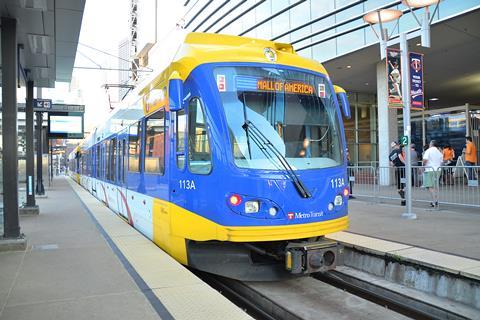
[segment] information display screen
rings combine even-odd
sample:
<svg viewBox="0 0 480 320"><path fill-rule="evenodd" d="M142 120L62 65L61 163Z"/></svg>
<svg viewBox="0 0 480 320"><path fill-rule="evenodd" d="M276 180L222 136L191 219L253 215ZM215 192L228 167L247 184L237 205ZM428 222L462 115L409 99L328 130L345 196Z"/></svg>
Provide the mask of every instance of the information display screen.
<svg viewBox="0 0 480 320"><path fill-rule="evenodd" d="M84 135L84 122L83 113L71 112L66 112L64 113L49 113L48 120L48 134L49 138L58 138L83 139Z"/></svg>

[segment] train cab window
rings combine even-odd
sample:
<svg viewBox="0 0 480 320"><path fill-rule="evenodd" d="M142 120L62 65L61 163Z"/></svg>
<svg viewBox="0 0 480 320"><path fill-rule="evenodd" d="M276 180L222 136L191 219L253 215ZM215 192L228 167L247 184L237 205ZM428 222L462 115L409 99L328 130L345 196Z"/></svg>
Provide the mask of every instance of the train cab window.
<svg viewBox="0 0 480 320"><path fill-rule="evenodd" d="M188 113L188 165L190 172L198 174L209 174L212 168L210 147L206 122L201 102L198 98L194 98L189 102Z"/></svg>
<svg viewBox="0 0 480 320"><path fill-rule="evenodd" d="M129 172L140 172L140 162L141 140L141 127L140 122L138 122L130 126L129 131L129 164L128 169L129 167Z"/></svg>
<svg viewBox="0 0 480 320"><path fill-rule="evenodd" d="M164 172L165 148L164 150L165 142L165 127L164 110L160 110L147 118L145 124L145 156L144 158L145 164L144 168L146 173L152 173L163 174Z"/></svg>
<svg viewBox="0 0 480 320"><path fill-rule="evenodd" d="M183 169L185 164L185 144L186 122L186 118L185 109L181 109L183 110L178 111L176 117L176 164L179 169Z"/></svg>

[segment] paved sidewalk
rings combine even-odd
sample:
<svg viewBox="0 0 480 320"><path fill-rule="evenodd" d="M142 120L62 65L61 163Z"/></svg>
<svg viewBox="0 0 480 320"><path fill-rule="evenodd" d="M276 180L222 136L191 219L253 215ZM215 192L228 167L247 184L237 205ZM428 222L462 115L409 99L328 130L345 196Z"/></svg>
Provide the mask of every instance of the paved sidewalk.
<svg viewBox="0 0 480 320"><path fill-rule="evenodd" d="M480 260L480 210L472 208L441 207L439 211L426 208L428 207L413 207L413 212L417 214L418 220L408 220L401 218L401 214L406 210L398 204L382 204L359 200L349 200L350 227L348 231L355 233L425 248L438 251Z"/></svg>
<svg viewBox="0 0 480 320"><path fill-rule="evenodd" d="M21 231L27 235L28 247L27 252L8 252L0 253L0 320L15 319L49 319L139 319L146 320L159 318L149 301L134 281L102 236L90 217L84 210L80 201L64 179L56 179L47 199L37 199L42 211L39 216L21 216Z"/></svg>

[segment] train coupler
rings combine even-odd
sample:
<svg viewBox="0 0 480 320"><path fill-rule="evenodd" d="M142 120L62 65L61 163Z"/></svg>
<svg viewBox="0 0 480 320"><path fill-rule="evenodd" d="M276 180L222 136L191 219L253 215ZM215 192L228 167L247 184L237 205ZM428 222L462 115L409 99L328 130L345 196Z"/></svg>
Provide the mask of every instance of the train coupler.
<svg viewBox="0 0 480 320"><path fill-rule="evenodd" d="M293 242L288 244L285 250L285 268L293 274L306 274L318 272L322 272L334 269L336 266L341 246L335 241L324 239L313 242L299 242L297 243Z"/></svg>

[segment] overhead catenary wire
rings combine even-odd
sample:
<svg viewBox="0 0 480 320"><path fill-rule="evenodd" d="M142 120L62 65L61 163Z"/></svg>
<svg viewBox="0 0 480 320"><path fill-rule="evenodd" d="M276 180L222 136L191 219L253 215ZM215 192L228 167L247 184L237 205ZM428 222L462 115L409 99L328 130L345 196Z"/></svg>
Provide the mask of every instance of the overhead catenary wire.
<svg viewBox="0 0 480 320"><path fill-rule="evenodd" d="M81 45L90 49L97 51L101 53L115 58L129 63L133 63L137 69L140 69L139 65L135 62L135 59L129 60L130 59L125 59L121 57L115 55L100 49L94 47L83 43L79 42L79 45ZM147 68L145 66L145 69L148 69L150 72L153 71L151 68Z"/></svg>
<svg viewBox="0 0 480 320"><path fill-rule="evenodd" d="M92 59L85 54L78 50L77 51L78 53L85 58L94 64L101 69L103 69L103 67Z"/></svg>

